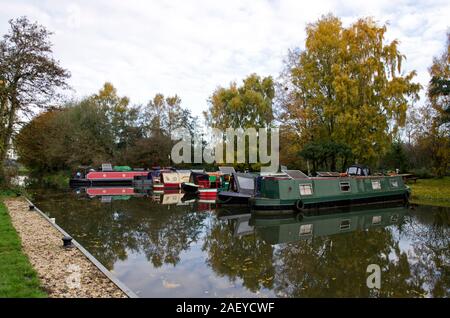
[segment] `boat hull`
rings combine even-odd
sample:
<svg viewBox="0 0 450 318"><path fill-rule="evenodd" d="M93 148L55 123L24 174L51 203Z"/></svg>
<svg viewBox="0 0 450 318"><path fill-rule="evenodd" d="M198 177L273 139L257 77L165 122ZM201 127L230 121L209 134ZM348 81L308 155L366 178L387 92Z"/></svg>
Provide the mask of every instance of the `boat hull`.
<svg viewBox="0 0 450 318"><path fill-rule="evenodd" d="M298 206L298 200L285 200L261 198L250 198L249 203L252 208L256 210L300 210L315 209L336 208L348 206L355 206L377 204L391 202L406 202L407 200L404 193L394 194L347 199L337 198L330 198L319 202L309 203L303 203L302 206Z"/></svg>
<svg viewBox="0 0 450 318"><path fill-rule="evenodd" d="M216 197L218 192L218 189L216 188L212 188L208 189L200 188L197 193L202 197Z"/></svg>
<svg viewBox="0 0 450 318"><path fill-rule="evenodd" d="M291 179L275 180L274 179L262 181L258 196L250 198L249 203L252 209L258 210L289 209L302 210L309 209L341 207L352 205L360 205L375 204L387 202L407 202L409 197L409 189L403 183L402 178L398 176L392 177L381 177L325 178Z"/></svg>
<svg viewBox="0 0 450 318"><path fill-rule="evenodd" d="M148 176L149 172L150 171L130 171L126 172L108 171L91 171L86 175L86 179L92 181L132 181L135 177L142 176Z"/></svg>
<svg viewBox="0 0 450 318"><path fill-rule="evenodd" d="M218 201L216 202L222 204L239 205L243 205L248 206L251 195L239 193L240 192L224 191L223 192L219 192L218 197Z"/></svg>

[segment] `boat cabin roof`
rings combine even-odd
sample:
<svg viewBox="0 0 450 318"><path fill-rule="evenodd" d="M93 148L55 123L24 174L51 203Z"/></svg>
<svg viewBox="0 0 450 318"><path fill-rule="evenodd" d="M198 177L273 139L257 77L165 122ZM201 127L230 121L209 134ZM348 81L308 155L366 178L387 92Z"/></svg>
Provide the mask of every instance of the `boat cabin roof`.
<svg viewBox="0 0 450 318"><path fill-rule="evenodd" d="M183 169L185 170L177 170L174 172L183 173L191 173L191 170Z"/></svg>
<svg viewBox="0 0 450 318"><path fill-rule="evenodd" d="M340 175L340 173L338 172L317 172L317 176L322 177L339 177Z"/></svg>

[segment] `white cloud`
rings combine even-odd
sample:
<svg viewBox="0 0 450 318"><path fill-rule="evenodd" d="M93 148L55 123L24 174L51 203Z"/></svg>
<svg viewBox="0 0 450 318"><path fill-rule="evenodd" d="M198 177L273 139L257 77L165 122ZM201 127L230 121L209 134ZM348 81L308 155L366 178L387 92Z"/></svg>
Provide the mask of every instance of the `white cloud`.
<svg viewBox="0 0 450 318"><path fill-rule="evenodd" d="M111 81L118 89L120 94L129 95L134 103L145 103L157 92L181 95L184 104L198 114L207 107L206 100L217 85L225 85L234 80L239 81L251 72L277 77L288 48L303 46L305 35L304 28L307 23L313 22L323 14L331 12L341 17L344 23L348 24L363 16L372 16L381 23L389 22L387 39L400 39L400 49L407 57L406 70L418 70L418 78L425 87L428 80L427 68L430 64L433 56L439 54L444 46L450 2L446 1L394 1L390 0L366 1L351 0L306 2L302 1L256 1L252 0L204 1L199 0L157 1L122 1L118 0L88 1L73 1L69 4L57 0L37 1L12 1L0 0L0 34L8 31L7 19L24 15L45 25L55 33L53 39L55 56L72 72L71 84L78 95L88 95L98 90L105 81Z"/></svg>

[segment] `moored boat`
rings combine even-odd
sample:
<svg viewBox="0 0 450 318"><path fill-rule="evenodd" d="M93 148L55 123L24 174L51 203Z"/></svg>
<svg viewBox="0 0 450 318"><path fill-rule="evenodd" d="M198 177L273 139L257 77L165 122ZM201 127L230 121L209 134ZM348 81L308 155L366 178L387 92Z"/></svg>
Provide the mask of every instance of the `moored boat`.
<svg viewBox="0 0 450 318"><path fill-rule="evenodd" d="M176 170L172 171L163 171L161 174L161 178L164 185L164 189L180 189L183 182L188 182L191 174L192 173L188 170Z"/></svg>
<svg viewBox="0 0 450 318"><path fill-rule="evenodd" d="M302 210L314 208L326 208L353 205L363 205L373 203L403 201L408 201L410 190L404 183L401 175L384 176L380 175L368 175L367 171L361 170L360 174L347 173L334 176L316 177L309 177L297 170L293 171L286 171L287 176L264 177L258 180L255 195L250 200L250 206L254 209L291 209Z"/></svg>
<svg viewBox="0 0 450 318"><path fill-rule="evenodd" d="M207 198L211 200L216 198L218 192L228 190L229 186L229 180L230 176L226 175L221 172L213 172L195 171L193 170L190 176L189 182L183 182L181 186L184 192L189 193L198 194L202 198Z"/></svg>
<svg viewBox="0 0 450 318"><path fill-rule="evenodd" d="M126 185L131 184L134 178L140 176L147 176L150 171L143 169L133 169L127 166L113 166L110 164L102 164L101 170L90 169L86 172L77 172L74 178L70 179L70 186L74 187L96 185Z"/></svg>
<svg viewBox="0 0 450 318"><path fill-rule="evenodd" d="M255 180L258 175L253 173L240 173L234 172L231 179L230 184L230 191L220 191L218 194L218 203L224 204L248 205L249 199L254 195L255 187Z"/></svg>
<svg viewBox="0 0 450 318"><path fill-rule="evenodd" d="M200 182L209 180L209 175L205 172L203 170L199 171L192 170L188 182L183 182L181 185L181 189L186 193L191 193L196 194L201 186Z"/></svg>
<svg viewBox="0 0 450 318"><path fill-rule="evenodd" d="M156 168L151 172L150 177L152 179L153 191L161 191L171 189L180 189L183 182L188 182L191 172L188 170L176 170L172 168L160 169L161 168Z"/></svg>

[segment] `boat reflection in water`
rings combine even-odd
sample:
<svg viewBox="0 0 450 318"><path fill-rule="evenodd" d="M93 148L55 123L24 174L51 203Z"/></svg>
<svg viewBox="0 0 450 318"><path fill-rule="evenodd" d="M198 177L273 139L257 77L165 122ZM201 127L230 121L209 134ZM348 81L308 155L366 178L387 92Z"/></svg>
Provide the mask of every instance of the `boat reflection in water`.
<svg viewBox="0 0 450 318"><path fill-rule="evenodd" d="M132 197L142 197L146 196L146 193L142 193L135 191L134 187L114 186L110 186L106 187L90 187L78 188L74 190L76 194L81 195L85 195L90 198L99 198L102 202L106 203L110 202L114 200L128 200Z"/></svg>
<svg viewBox="0 0 450 318"><path fill-rule="evenodd" d="M222 220L226 220L234 223L234 236L237 237L245 235L256 234L266 242L273 245L297 241L343 234L350 232L367 230L371 228L380 228L402 223L408 210L404 205L387 205L373 206L369 209L360 208L325 210L319 210L315 212L307 213L296 213L273 215L275 214L266 215L253 212L245 208L238 209L238 208L231 209L223 208L217 209L218 219Z"/></svg>
<svg viewBox="0 0 450 318"><path fill-rule="evenodd" d="M257 214L253 214L248 223L253 226L258 233L260 237L270 244L277 244L290 242L344 234L350 232L367 230L373 228L385 227L402 223L408 210L403 205L389 206L384 205L367 209L353 209L325 211L320 211L315 213L265 217Z"/></svg>
<svg viewBox="0 0 450 318"><path fill-rule="evenodd" d="M211 200L202 198L188 193L184 193L179 190L149 191L151 190L149 188L139 187L123 187L112 186L108 187L93 187L79 188L75 189L75 193L92 199L99 199L103 203L109 203L120 200L123 201L129 200L132 198L147 198L160 205L169 207L174 205L179 206L194 206L196 211L211 211L215 209L216 205L215 199Z"/></svg>

